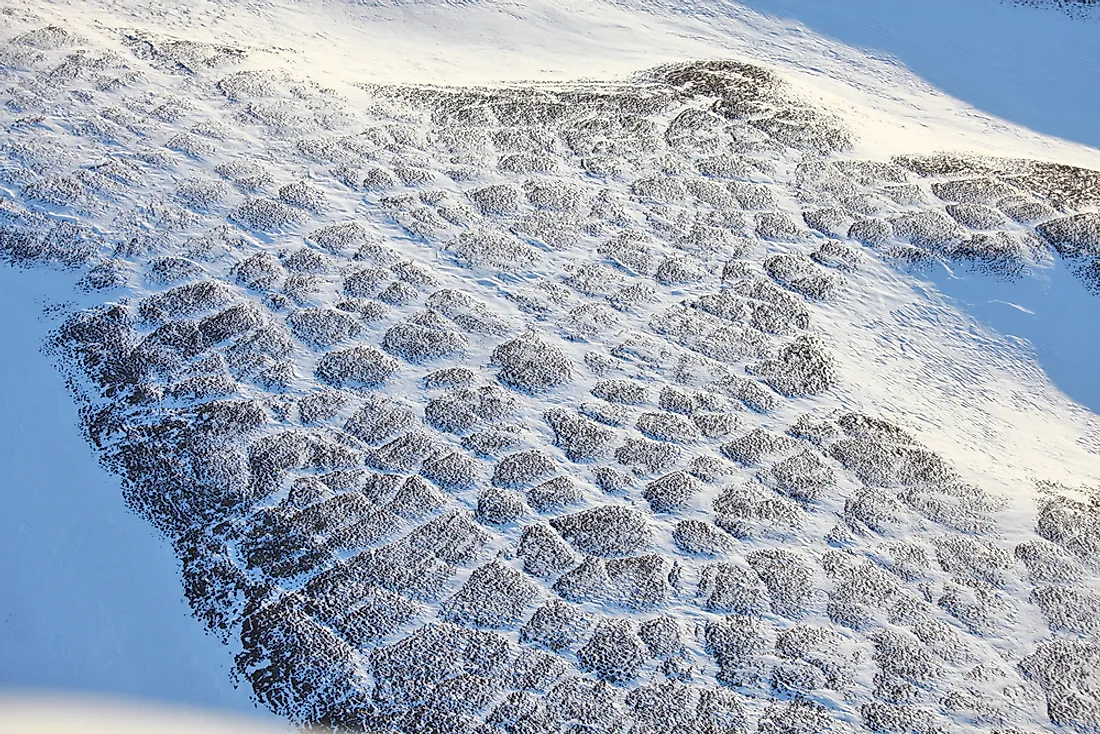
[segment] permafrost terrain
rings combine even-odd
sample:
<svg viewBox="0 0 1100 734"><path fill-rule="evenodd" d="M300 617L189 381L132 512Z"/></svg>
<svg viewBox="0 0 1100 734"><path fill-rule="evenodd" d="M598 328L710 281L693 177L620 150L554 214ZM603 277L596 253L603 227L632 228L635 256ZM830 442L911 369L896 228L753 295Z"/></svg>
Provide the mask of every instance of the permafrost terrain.
<svg viewBox="0 0 1100 734"><path fill-rule="evenodd" d="M873 262L911 270L942 261L1007 280L1056 258L1093 289L1100 289L1100 173L1062 165L964 155L853 159L850 134L830 115L798 100L771 71L742 63L711 61L657 66L626 81L480 88L364 85L369 104L352 103L309 81L249 67L243 50L118 29L110 48L11 9L3 12L0 252L15 267L65 267L83 272L48 347L70 379L90 444L124 481L127 503L173 541L193 613L238 652L237 667L259 702L296 723L368 732L505 732L726 733L1100 731L1100 504L1055 485L1017 529L997 498L891 421L838 408L828 398L839 382L824 309Z"/></svg>

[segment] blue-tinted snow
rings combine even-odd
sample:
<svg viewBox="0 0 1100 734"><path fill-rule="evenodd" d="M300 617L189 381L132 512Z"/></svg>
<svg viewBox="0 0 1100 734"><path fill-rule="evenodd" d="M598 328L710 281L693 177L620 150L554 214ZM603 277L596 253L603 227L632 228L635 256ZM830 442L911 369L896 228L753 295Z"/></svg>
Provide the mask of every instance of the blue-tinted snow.
<svg viewBox="0 0 1100 734"><path fill-rule="evenodd" d="M0 516L0 693L55 692L149 700L177 706L200 707L272 719L251 704L247 687L234 689L231 678L232 650L204 632L201 624L193 618L183 597L173 551L150 525L125 508L118 478L102 470L78 429L76 408L60 374L39 349L51 323L39 315L44 294L71 292L71 278L60 274L0 266L0 349L0 463L6 504Z"/></svg>
<svg viewBox="0 0 1100 734"><path fill-rule="evenodd" d="M1013 122L1035 131L1096 147L1100 146L1100 18L1072 16L1053 7L1036 7L995 0L847 0L838 3L801 0L750 0L742 5L775 17L795 20L818 34L877 55L894 58L929 84L985 113ZM707 0L701 6L715 6Z"/></svg>
<svg viewBox="0 0 1100 734"><path fill-rule="evenodd" d="M1100 414L1100 313L1100 298L1089 292L1081 281L1072 274L1064 261L1056 258L1053 263L1012 281L963 271L937 270L932 277L935 287L988 328L1009 339L1023 340L1021 346L1028 351L1053 383L1070 398L1095 413Z"/></svg>

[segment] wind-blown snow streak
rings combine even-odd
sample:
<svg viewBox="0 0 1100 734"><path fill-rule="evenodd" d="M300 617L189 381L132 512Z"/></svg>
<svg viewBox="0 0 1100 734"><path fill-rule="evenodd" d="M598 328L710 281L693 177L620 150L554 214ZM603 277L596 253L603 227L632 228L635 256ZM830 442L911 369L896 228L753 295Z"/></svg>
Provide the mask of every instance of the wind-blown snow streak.
<svg viewBox="0 0 1100 734"><path fill-rule="evenodd" d="M941 262L1013 279L1057 257L1091 287L1100 286L1100 224L1094 172L1062 165L964 155L855 159L849 131L761 67L725 60L661 65L625 81L467 88L363 84L355 103L306 79L254 67L245 49L103 27L98 42L10 9L0 60L5 86L0 248L12 264L84 268L85 276L49 347L69 376L90 442L125 482L128 503L174 541L193 612L225 640L240 640L239 668L261 703L296 722L367 731L434 732L760 732L1008 730L1018 726L1097 730L1100 512L1095 501L1061 485L981 487L956 453L931 451L908 429L873 415L916 392L932 420L993 412L987 375L1014 389L1015 415L1043 415L1058 425L1063 480L1086 479L1088 416L1067 418L1038 373L1009 374L1010 359L940 359L970 342L957 312L912 293L913 281L891 273ZM976 403L957 411L939 399Z"/></svg>

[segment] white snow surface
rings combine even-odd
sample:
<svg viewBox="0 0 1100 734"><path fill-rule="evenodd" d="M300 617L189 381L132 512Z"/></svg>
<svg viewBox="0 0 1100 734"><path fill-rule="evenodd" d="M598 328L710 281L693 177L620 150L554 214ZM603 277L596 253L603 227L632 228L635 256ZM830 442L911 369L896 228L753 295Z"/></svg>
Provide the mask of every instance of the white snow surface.
<svg viewBox="0 0 1100 734"><path fill-rule="evenodd" d="M38 16L19 28L54 23L86 37L89 46L125 54L118 29L137 29L182 39L249 49L249 56L228 70L273 69L333 90L355 125L379 112L373 85L513 87L622 82L657 64L705 59L737 59L774 70L800 100L835 116L854 137L849 159L884 161L895 155L946 152L1048 161L1100 170L1100 24L1047 8L1025 7L991 0L827 3L774 0L747 3L647 1L402 2L137 0L74 2L49 1L4 5ZM923 270L904 269L868 250L830 300L807 300L811 333L826 343L836 361L837 385L823 394L798 398L749 423L781 431L802 414L833 415L855 410L895 422L944 459L967 482L1002 500L991 536L1008 549L1033 536L1037 507L1053 486L1076 499L1100 487L1100 302L1058 257L1037 257L1020 279L1006 280L941 262ZM95 305L99 296L72 293L72 278L7 268L3 273L6 398L0 402L0 462L11 469L0 543L0 687L70 688L236 711L251 707L228 673L239 644L224 646L187 615L170 546L124 509L118 480L95 465L93 451L75 435L76 408L36 347L46 332L39 292L67 310ZM409 238L391 221L370 225L404 257L430 269L444 287L469 288L512 324L526 323L520 308L503 295L515 282L470 272L427 245ZM324 173L281 156L289 147L255 126L232 130L210 155L260 152L280 184ZM1014 664L1049 635L1037 610L1028 606L989 646ZM521 419L540 426L524 441L539 448L554 441L538 414L550 404L574 409L588 399L591 379L541 401L522 397ZM202 159L187 158L119 198L167 194L184 178L205 172ZM359 217L368 209L359 193L333 189L312 227ZM575 255L546 249L523 279L553 279L573 267ZM706 293L703 284L671 288L642 316L622 316L623 328L643 328L647 316L665 306ZM310 391L318 355L296 344L291 394ZM386 387L389 396L416 396L422 371L403 371ZM197 93L177 127L222 111ZM467 361L487 380L492 341L471 346ZM593 344L614 342L602 333L588 342L560 342L576 365ZM279 253L295 234L255 235L259 250ZM673 558L670 518L661 517L656 551ZM121 296L137 301L154 290L135 275ZM152 71L147 88L160 94L174 77ZM113 226L102 214L61 213L101 227ZM803 252L802 244L766 243L765 253ZM513 527L489 545L506 552L518 535ZM338 287L328 281L314 298L329 306ZM1051 727L1045 713L1028 711L1020 722ZM228 259L203 265L229 283ZM774 180L793 181L793 171L780 160ZM707 615L673 606L701 625ZM797 201L780 201L801 222ZM1081 584L1096 591L1094 568ZM1027 600L1023 583L1007 592Z"/></svg>

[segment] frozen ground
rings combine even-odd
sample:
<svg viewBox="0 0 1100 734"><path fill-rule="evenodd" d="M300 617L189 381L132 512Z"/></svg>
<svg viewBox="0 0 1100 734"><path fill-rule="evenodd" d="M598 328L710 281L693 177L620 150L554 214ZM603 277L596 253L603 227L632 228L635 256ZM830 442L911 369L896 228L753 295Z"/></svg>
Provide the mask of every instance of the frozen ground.
<svg viewBox="0 0 1100 734"><path fill-rule="evenodd" d="M25 686L71 686L234 708L229 662L261 705L297 723L391 732L664 731L1097 731L1100 440L1095 378L1100 251L1100 160L1088 121L1095 76L1057 66L1094 64L1087 18L982 1L916 12L901 4L789 5L182 3L169 8L138 2L4 8L0 246L6 258L12 353L40 340L71 389L15 360L9 414L24 416L34 394L60 412L34 415L44 433L78 420L92 449L61 453L85 464L36 473L10 512L12 618L34 634L4 634L15 651L4 677ZM35 466L33 434L12 418L11 466ZM1009 53L1021 26L1046 64L1042 73ZM978 72L939 79L961 63L963 40L985 50ZM171 550L182 565L182 592L211 638L180 615ZM112 480L89 464L97 454L124 489L69 495ZM184 662L157 678L155 659L176 649ZM71 648L83 668L34 654ZM1043 100L1058 90L1067 95L1064 115ZM74 592L90 615L53 601Z"/></svg>

